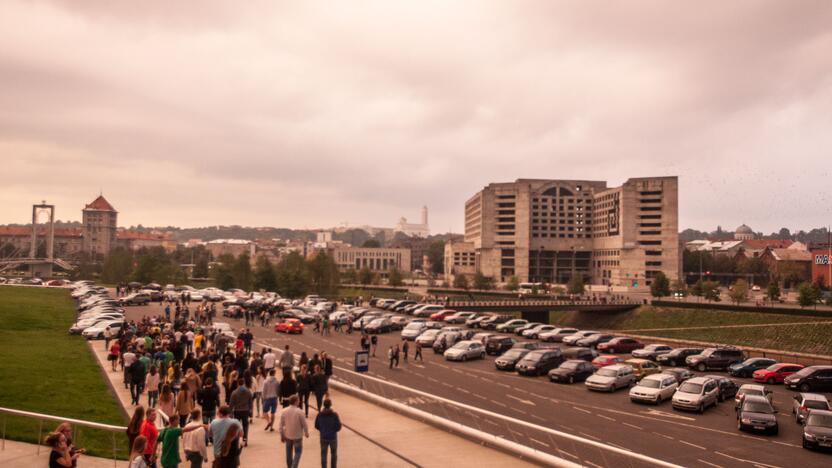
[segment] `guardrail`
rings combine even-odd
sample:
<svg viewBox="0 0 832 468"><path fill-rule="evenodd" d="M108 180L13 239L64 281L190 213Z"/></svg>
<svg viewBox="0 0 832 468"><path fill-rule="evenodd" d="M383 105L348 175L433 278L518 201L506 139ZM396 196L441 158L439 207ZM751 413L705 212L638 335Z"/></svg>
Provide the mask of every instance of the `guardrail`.
<svg viewBox="0 0 832 468"><path fill-rule="evenodd" d="M76 419L45 414L0 407L0 414L4 415L2 423L2 430L0 436L0 450L5 450L6 430L6 415L36 419L39 423L37 442L37 453L39 454L43 438L43 425L44 421L52 421L58 423L69 423L75 426L81 426L104 431L110 432L112 436L113 457L114 467L116 467L118 459L117 455L118 451L117 449L116 434L124 434L127 428L123 426L117 426ZM76 438L73 442L77 442Z"/></svg>

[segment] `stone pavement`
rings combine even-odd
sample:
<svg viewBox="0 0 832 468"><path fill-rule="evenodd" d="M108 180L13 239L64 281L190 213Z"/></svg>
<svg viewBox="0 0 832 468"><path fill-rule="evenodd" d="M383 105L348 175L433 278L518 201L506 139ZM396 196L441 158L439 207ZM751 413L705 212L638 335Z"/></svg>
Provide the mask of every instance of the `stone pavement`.
<svg viewBox="0 0 832 468"><path fill-rule="evenodd" d="M477 443L377 406L346 394L331 390L330 396L344 426L338 435L338 466L343 467L448 467L519 467L534 466L508 454L481 445ZM255 417L250 427L248 447L244 449L241 458L241 467L283 467L286 452L277 432L264 432L264 421ZM112 372L106 358L103 341L91 341L90 346L106 374L122 405L132 414L129 391L122 385L122 371ZM315 409L309 414L310 437L304 441L301 468L320 466L320 447L318 433L314 428ZM146 404L146 393L141 400ZM213 457L209 446L209 459Z"/></svg>
<svg viewBox="0 0 832 468"><path fill-rule="evenodd" d="M0 467L46 467L49 463L49 455L51 451L48 447L27 443L7 440L3 442L4 447L0 452ZM116 463L111 459L101 458L83 455L79 459L78 467L89 468L114 468L114 466L123 466L127 463L122 461Z"/></svg>

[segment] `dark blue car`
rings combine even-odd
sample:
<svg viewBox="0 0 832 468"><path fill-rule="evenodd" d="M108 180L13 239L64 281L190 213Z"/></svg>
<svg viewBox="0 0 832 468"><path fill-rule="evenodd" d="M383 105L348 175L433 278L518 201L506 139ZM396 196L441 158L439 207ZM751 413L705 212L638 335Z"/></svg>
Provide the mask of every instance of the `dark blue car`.
<svg viewBox="0 0 832 468"><path fill-rule="evenodd" d="M729 366L728 371L731 376L738 377L751 377L756 370L766 368L777 363L774 359L758 357L756 358L750 358L742 362L733 364Z"/></svg>

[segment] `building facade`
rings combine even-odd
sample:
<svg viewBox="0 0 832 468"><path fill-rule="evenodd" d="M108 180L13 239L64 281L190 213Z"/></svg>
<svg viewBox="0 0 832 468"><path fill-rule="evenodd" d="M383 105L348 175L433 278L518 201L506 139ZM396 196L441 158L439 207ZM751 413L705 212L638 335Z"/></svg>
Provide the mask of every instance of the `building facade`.
<svg viewBox="0 0 832 468"><path fill-rule="evenodd" d="M385 276L390 270L397 269L401 271L410 271L411 261L411 253L409 249L395 248L371 248L349 247L341 247L333 250L333 255L336 263L340 271L346 271L350 269L359 270L363 268L367 268L373 272Z"/></svg>
<svg viewBox="0 0 832 468"><path fill-rule="evenodd" d="M521 179L514 182L490 184L467 201L465 207L465 242L472 244L475 252L475 269L504 283L513 275L522 282L567 283L572 276L581 276L588 283L634 288L646 288L659 271L672 280L678 279L680 261L678 231L678 177L630 178L621 187L608 188L604 181Z"/></svg>
<svg viewBox="0 0 832 468"><path fill-rule="evenodd" d="M117 212L113 207L103 196L99 196L82 210L83 238L83 251L94 256L105 256L116 246L117 240Z"/></svg>
<svg viewBox="0 0 832 468"><path fill-rule="evenodd" d="M448 282L456 275L471 275L475 274L477 270L476 251L472 242L456 241L449 241L445 243L444 252L444 276Z"/></svg>

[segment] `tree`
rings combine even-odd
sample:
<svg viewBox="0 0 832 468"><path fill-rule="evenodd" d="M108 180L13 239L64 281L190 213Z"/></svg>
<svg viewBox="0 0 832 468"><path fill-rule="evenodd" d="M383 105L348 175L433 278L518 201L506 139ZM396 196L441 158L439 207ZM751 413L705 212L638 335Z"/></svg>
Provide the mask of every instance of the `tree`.
<svg viewBox="0 0 832 468"><path fill-rule="evenodd" d="M781 291L779 286L776 281L769 282L766 292L766 297L769 302L779 301L781 295Z"/></svg>
<svg viewBox="0 0 832 468"><path fill-rule="evenodd" d="M654 278L650 286L651 296L659 298L671 295L670 294L670 289L669 280L663 272L659 271Z"/></svg>
<svg viewBox="0 0 832 468"><path fill-rule="evenodd" d="M131 251L123 247L118 247L112 250L103 263L101 276L103 281L109 283L124 283L128 281L133 271L133 256Z"/></svg>
<svg viewBox="0 0 832 468"><path fill-rule="evenodd" d="M258 290L275 291L277 283L276 280L276 274L272 263L264 256L257 257L254 274L254 288Z"/></svg>
<svg viewBox="0 0 832 468"><path fill-rule="evenodd" d="M815 288L813 287L812 283L804 282L799 285L798 290L798 302L801 308L816 304L819 297L816 294Z"/></svg>
<svg viewBox="0 0 832 468"><path fill-rule="evenodd" d="M743 279L738 279L733 285L729 293L729 296L734 303L738 305L746 300L749 288L747 281Z"/></svg>
<svg viewBox="0 0 832 468"><path fill-rule="evenodd" d="M310 277L312 290L319 294L328 295L336 292L339 282L339 274L337 265L333 257L327 253L321 252L308 261L308 266Z"/></svg>
<svg viewBox="0 0 832 468"><path fill-rule="evenodd" d="M430 271L434 274L442 274L444 271L444 249L445 243L441 240L435 240L429 245L427 254L430 265Z"/></svg>
<svg viewBox="0 0 832 468"><path fill-rule="evenodd" d="M308 269L306 261L298 252L290 252L275 266L277 285L277 291L281 296L289 298L298 298L307 294L310 288L310 282Z"/></svg>
<svg viewBox="0 0 832 468"><path fill-rule="evenodd" d="M459 274L454 277L453 284L453 288L468 290L470 286L467 276L463 274Z"/></svg>
<svg viewBox="0 0 832 468"><path fill-rule="evenodd" d="M493 278L486 276L478 270L475 274L473 278L473 288L477 290L489 290L493 289L494 285Z"/></svg>
<svg viewBox="0 0 832 468"><path fill-rule="evenodd" d="M574 275L569 281L567 285L567 290L569 294L580 295L584 294L585 288L583 280L580 275Z"/></svg>
<svg viewBox="0 0 832 468"><path fill-rule="evenodd" d="M371 270L367 267L362 267L358 272L358 282L363 285L367 285L372 284L373 280L373 274Z"/></svg>
<svg viewBox="0 0 832 468"><path fill-rule="evenodd" d="M223 254L217 259L217 263L212 270L212 276L217 287L224 290L227 290L235 287L235 282L233 272L234 257L229 254Z"/></svg>
<svg viewBox="0 0 832 468"><path fill-rule="evenodd" d="M516 276L511 276L506 284L505 289L511 291L517 291L519 288L519 278Z"/></svg>
<svg viewBox="0 0 832 468"><path fill-rule="evenodd" d="M342 275L342 282L346 284L355 284L358 280L358 271L353 268L348 268Z"/></svg>
<svg viewBox="0 0 832 468"><path fill-rule="evenodd" d="M690 291L691 295L698 297L702 297L704 294L704 282L701 278L691 287Z"/></svg>
<svg viewBox="0 0 832 468"><path fill-rule="evenodd" d="M672 283L671 288L673 294L677 297L685 297L687 294L687 289L685 283L681 279L677 279Z"/></svg>
<svg viewBox="0 0 832 468"><path fill-rule="evenodd" d="M362 245L363 248L380 248L381 244L378 240L374 239L367 239Z"/></svg>
<svg viewBox="0 0 832 468"><path fill-rule="evenodd" d="M192 278L209 278L209 265L207 255L197 257L193 269Z"/></svg>
<svg viewBox="0 0 832 468"><path fill-rule="evenodd" d="M251 265L251 260L247 252L243 254L239 255L235 261L233 267L233 273L235 287L245 290L251 289L253 277Z"/></svg>
<svg viewBox="0 0 832 468"><path fill-rule="evenodd" d="M396 287L403 285L403 280L401 272L395 267L389 271L388 276L388 285Z"/></svg>
<svg viewBox="0 0 832 468"><path fill-rule="evenodd" d="M706 281L702 283L702 294L705 299L710 302L720 302L719 283L712 281Z"/></svg>

